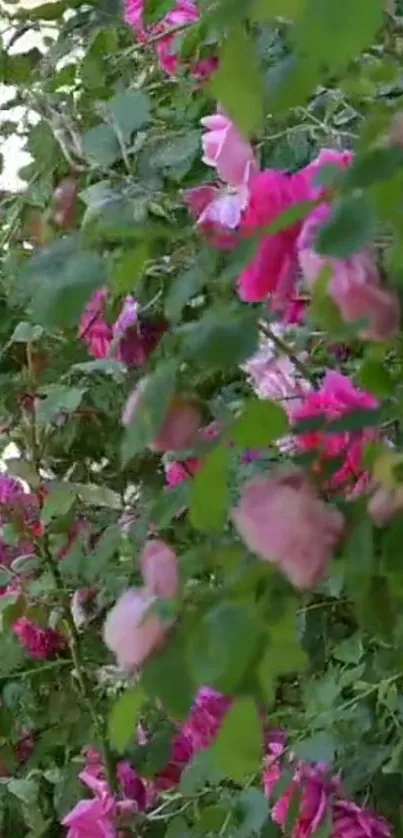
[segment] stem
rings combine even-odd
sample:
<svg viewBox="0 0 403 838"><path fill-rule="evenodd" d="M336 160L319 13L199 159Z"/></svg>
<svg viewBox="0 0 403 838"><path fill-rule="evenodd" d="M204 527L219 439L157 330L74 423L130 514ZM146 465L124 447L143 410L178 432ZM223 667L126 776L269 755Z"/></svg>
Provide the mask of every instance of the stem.
<svg viewBox="0 0 403 838"><path fill-rule="evenodd" d="M52 577L58 596L58 601L62 611L64 621L66 625L69 648L81 694L93 721L95 730L101 740L107 778L109 786L112 791L116 791L116 778L114 762L105 731L103 720L98 714L92 698L92 686L86 671L85 662L82 657L80 641L80 637L71 612L69 596L65 589L63 581L58 564L54 561L49 546L48 536L46 532L38 537L37 541L44 564L48 569ZM35 410L31 411L31 436L32 458L39 477L41 464L41 454L38 440ZM27 344L26 349L28 374L34 391L36 386L36 379L32 356L31 345ZM41 497L39 503L41 507Z"/></svg>
<svg viewBox="0 0 403 838"><path fill-rule="evenodd" d="M273 343L283 354L287 355L303 378L307 380L316 388L316 381L314 376L310 370L302 360L296 355L291 346L274 332L267 324L260 322L260 328L263 334L270 339Z"/></svg>

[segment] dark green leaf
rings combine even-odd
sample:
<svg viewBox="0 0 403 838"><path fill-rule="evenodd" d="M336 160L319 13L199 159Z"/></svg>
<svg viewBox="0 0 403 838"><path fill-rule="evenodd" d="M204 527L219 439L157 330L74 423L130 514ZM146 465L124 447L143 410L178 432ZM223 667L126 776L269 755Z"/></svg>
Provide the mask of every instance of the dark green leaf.
<svg viewBox="0 0 403 838"><path fill-rule="evenodd" d="M117 161L121 156L121 149L115 132L111 126L102 123L90 129L82 136L82 146L84 155L90 162L102 167L108 167Z"/></svg>
<svg viewBox="0 0 403 838"><path fill-rule="evenodd" d="M316 247L319 253L330 256L343 259L347 258L364 247L373 234L374 226L374 213L372 207L364 196L348 198L336 206L329 221L322 227L316 241Z"/></svg>
<svg viewBox="0 0 403 838"><path fill-rule="evenodd" d="M199 322L192 325L185 338L183 349L185 357L193 360L201 366L220 370L237 366L248 358L256 351L259 337L256 312L252 311L236 312L216 308L205 315Z"/></svg>
<svg viewBox="0 0 403 838"><path fill-rule="evenodd" d="M106 106L106 112L112 120L124 141L129 142L132 134L148 123L150 116L150 100L145 92L138 90L128 90L117 94L109 100Z"/></svg>
<svg viewBox="0 0 403 838"><path fill-rule="evenodd" d="M229 475L230 453L229 448L223 444L215 447L206 457L193 478L190 495L190 519L193 526L202 531L220 531L225 524L230 497L229 488Z"/></svg>
<svg viewBox="0 0 403 838"><path fill-rule="evenodd" d="M243 790L237 799L236 804L236 810L237 820L241 819L241 823L235 833L236 838L249 838L253 835L259 835L263 826L269 815L269 803L267 797L258 788L250 788Z"/></svg>
<svg viewBox="0 0 403 838"><path fill-rule="evenodd" d="M155 373L147 379L144 389L140 396L132 421L127 428L122 441L122 459L124 464L149 445L156 436L163 422L175 392L177 368L177 362L172 359L159 365Z"/></svg>
<svg viewBox="0 0 403 838"><path fill-rule="evenodd" d="M167 643L163 649L146 662L142 674L142 684L149 697L154 700L159 698L167 712L175 721L179 721L187 717L194 698L195 686L190 677L181 638L175 634L169 638Z"/></svg>

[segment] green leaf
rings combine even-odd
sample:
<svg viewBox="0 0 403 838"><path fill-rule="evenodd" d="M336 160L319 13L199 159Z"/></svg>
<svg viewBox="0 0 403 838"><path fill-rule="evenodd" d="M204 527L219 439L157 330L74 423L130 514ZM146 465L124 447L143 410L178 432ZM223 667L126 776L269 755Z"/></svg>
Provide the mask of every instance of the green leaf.
<svg viewBox="0 0 403 838"><path fill-rule="evenodd" d="M350 411L340 418L327 422L325 430L329 433L340 433L346 431L359 431L366 427L372 427L381 424L382 418L382 410L375 408L355 410Z"/></svg>
<svg viewBox="0 0 403 838"><path fill-rule="evenodd" d="M245 402L243 414L229 430L228 435L231 440L244 447L265 447L289 433L289 422L285 410L278 404L269 400L251 399Z"/></svg>
<svg viewBox="0 0 403 838"><path fill-rule="evenodd" d="M36 321L44 327L76 325L84 306L92 292L106 283L105 261L98 253L80 248L81 242L78 234L57 239L50 245L41 250L29 260L19 278L19 286L22 292L31 297L33 313Z"/></svg>
<svg viewBox="0 0 403 838"><path fill-rule="evenodd" d="M347 198L335 207L329 220L321 229L317 238L315 247L321 254L343 259L347 258L364 247L373 234L374 226L374 213L371 205L365 196Z"/></svg>
<svg viewBox="0 0 403 838"><path fill-rule="evenodd" d="M298 50L308 55L319 64L338 72L343 69L366 48L371 45L382 22L383 4L382 0L329 0L325 3L321 0L307 0L303 12L299 17L293 33L294 41Z"/></svg>
<svg viewBox="0 0 403 838"><path fill-rule="evenodd" d="M14 330L9 342L10 344L17 343L31 343L38 340L43 335L43 328L38 325L34 325L28 322L24 321L18 324Z"/></svg>
<svg viewBox="0 0 403 838"><path fill-rule="evenodd" d="M356 158L345 174L343 180L343 186L348 189L367 188L377 181L388 180L394 176L403 165L403 149L396 147L374 149L362 156Z"/></svg>
<svg viewBox="0 0 403 838"><path fill-rule="evenodd" d="M253 136L262 129L264 113L264 90L262 78L258 62L256 47L243 27L239 25L232 28L221 51L219 59L219 68L213 77L210 86L212 93L245 136Z"/></svg>
<svg viewBox="0 0 403 838"><path fill-rule="evenodd" d="M191 838L192 834L193 834L186 820L183 816L179 815L170 820L164 835L164 838Z"/></svg>
<svg viewBox="0 0 403 838"><path fill-rule="evenodd" d="M149 242L143 241L128 251L124 252L122 256L115 266L113 272L111 279L112 288L116 294L128 294L137 284L141 278L146 263L150 255Z"/></svg>
<svg viewBox="0 0 403 838"><path fill-rule="evenodd" d="M72 387L56 387L45 399L41 401L36 411L36 415L38 423L43 424L50 422L56 417L62 413L74 413L80 405L87 389Z"/></svg>
<svg viewBox="0 0 403 838"><path fill-rule="evenodd" d="M240 683L246 675L256 656L262 633L262 628L256 612L251 605L227 601L223 601L214 608L206 613L192 631L188 641L188 659L191 670L200 685L209 684L226 693L231 693Z"/></svg>
<svg viewBox="0 0 403 838"><path fill-rule="evenodd" d="M150 118L150 101L148 96L145 92L138 90L128 90L117 94L106 103L106 112L113 121L120 134L125 142L129 142L133 133L147 124Z"/></svg>
<svg viewBox="0 0 403 838"><path fill-rule="evenodd" d="M263 826L269 815L269 803L267 797L258 788L250 788L243 790L237 799L236 804L236 810L237 820L241 819L241 823L235 834L234 838L249 838L253 835L259 835Z"/></svg>
<svg viewBox="0 0 403 838"><path fill-rule="evenodd" d="M211 752L208 750L204 750L196 753L191 763L187 765L181 776L179 787L179 791L186 797L191 797L204 788L207 784L211 785L215 785L221 782L222 778L221 773L213 769Z"/></svg>
<svg viewBox="0 0 403 838"><path fill-rule="evenodd" d="M253 0L251 10L249 14L250 19L258 23L275 18L279 17L291 20L295 20L304 6L304 0Z"/></svg>
<svg viewBox="0 0 403 838"><path fill-rule="evenodd" d="M394 391L394 383L387 366L383 361L372 358L366 358L361 365L357 377L358 384L363 388L373 393L381 398L392 396Z"/></svg>
<svg viewBox="0 0 403 838"><path fill-rule="evenodd" d="M350 664L358 664L362 657L363 653L363 646L361 633L357 631L348 638L342 641L335 646L332 651L332 654L335 658L343 663Z"/></svg>
<svg viewBox="0 0 403 838"><path fill-rule="evenodd" d="M100 507L106 507L110 509L119 510L122 508L122 503L120 495L118 493L104 485L77 483L71 483L70 486L81 499L85 503L91 506Z"/></svg>
<svg viewBox="0 0 403 838"><path fill-rule="evenodd" d="M83 153L89 162L102 167L107 167L113 165L121 156L121 150L117 136L112 126L101 123L87 131L82 138L82 145Z"/></svg>
<svg viewBox="0 0 403 838"><path fill-rule="evenodd" d="M336 749L336 741L329 733L318 733L308 739L295 743L294 752L299 759L306 760L310 762L323 762L331 764L334 760Z"/></svg>
<svg viewBox="0 0 403 838"><path fill-rule="evenodd" d="M47 496L42 510L41 517L44 524L46 525L50 523L52 519L63 517L68 514L75 502L76 496L70 485L61 483L50 490L50 492Z"/></svg>
<svg viewBox="0 0 403 838"><path fill-rule="evenodd" d="M135 736L135 732L141 708L144 702L145 696L139 684L126 690L117 700L114 704L111 710L108 721L108 734L111 744L119 753L123 752Z"/></svg>
<svg viewBox="0 0 403 838"><path fill-rule="evenodd" d="M37 780L33 778L29 779L27 777L22 779L13 779L7 782L7 787L8 791L15 796L26 805L31 806L36 803L39 792L39 785Z"/></svg>
<svg viewBox="0 0 403 838"><path fill-rule="evenodd" d="M145 162L150 169L160 170L173 177L183 178L190 169L196 157L200 152L200 136L199 132L192 129L180 135L173 138L168 137L162 142L155 147L151 146L150 150L146 150Z"/></svg>
<svg viewBox="0 0 403 838"><path fill-rule="evenodd" d="M290 55L278 62L268 74L268 106L271 113L280 114L286 114L290 109L302 105L310 97L320 80L320 70L315 62L299 55Z"/></svg>
<svg viewBox="0 0 403 838"><path fill-rule="evenodd" d="M259 666L259 679L268 703L272 701L274 694L274 687L277 677L303 671L306 667L308 662L307 655L299 643L298 636L296 605L292 601L278 620L270 624L269 631L269 641Z"/></svg>
<svg viewBox="0 0 403 838"><path fill-rule="evenodd" d="M184 340L183 351L185 357L196 362L201 366L221 370L237 366L253 355L258 345L259 335L256 311L233 311L222 308L216 308L208 312L201 320L186 329L187 333Z"/></svg>
<svg viewBox="0 0 403 838"><path fill-rule="evenodd" d="M237 783L242 783L247 777L260 771L261 761L263 755L262 744L262 732L261 723L255 702L252 698L245 697L236 699L226 715L217 739L211 749L214 765L225 775Z"/></svg>
<svg viewBox="0 0 403 838"><path fill-rule="evenodd" d="M177 368L177 362L172 359L159 365L154 374L147 378L144 389L141 393L132 421L127 428L123 438L121 451L123 464L127 464L129 460L149 445L156 436L163 422L173 398L175 391Z"/></svg>
<svg viewBox="0 0 403 838"><path fill-rule="evenodd" d="M204 249L196 258L192 266L172 279L165 298L165 311L168 318L175 322L180 320L183 309L190 300L201 291L203 287L209 279L216 276L217 260L217 253L212 250Z"/></svg>
<svg viewBox="0 0 403 838"><path fill-rule="evenodd" d="M142 670L142 685L151 700L157 699L161 701L168 714L176 721L184 720L188 714L194 698L195 686L190 676L186 661L182 639L179 635L174 633L163 648L147 661Z"/></svg>
<svg viewBox="0 0 403 838"><path fill-rule="evenodd" d="M230 498L229 479L230 452L227 445L223 444L215 447L205 458L201 466L194 476L190 492L190 519L193 526L202 531L220 531L225 525Z"/></svg>

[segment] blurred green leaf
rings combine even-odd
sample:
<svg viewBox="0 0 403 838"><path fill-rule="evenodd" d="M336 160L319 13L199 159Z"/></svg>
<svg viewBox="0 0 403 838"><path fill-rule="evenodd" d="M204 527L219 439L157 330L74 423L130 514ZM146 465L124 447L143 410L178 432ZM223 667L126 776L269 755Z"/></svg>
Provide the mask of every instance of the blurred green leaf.
<svg viewBox="0 0 403 838"><path fill-rule="evenodd" d="M225 718L217 738L211 749L215 766L225 775L237 783L242 783L249 775L257 773L261 767L263 737L261 722L255 702L252 698L243 697L235 699Z"/></svg>
<svg viewBox="0 0 403 838"><path fill-rule="evenodd" d="M257 318L256 312L250 310L239 312L222 308L216 308L207 312L203 318L186 330L183 346L183 352L185 356L203 366L212 369L222 369L235 367L250 357L257 349L259 337Z"/></svg>
<svg viewBox="0 0 403 838"><path fill-rule="evenodd" d="M138 90L128 90L117 94L106 103L106 114L112 119L124 141L129 142L133 133L147 124L150 117L150 101L148 96L145 92Z"/></svg>
<svg viewBox="0 0 403 838"><path fill-rule="evenodd" d="M156 436L163 422L175 392L177 369L177 361L172 359L160 364L152 376L148 377L143 391L140 395L133 418L126 430L123 438L121 451L123 464L127 464L129 460L149 445Z"/></svg>
<svg viewBox="0 0 403 838"><path fill-rule="evenodd" d="M115 132L111 126L102 123L86 131L82 138L82 147L84 155L90 163L103 167L108 167L114 164L121 156L121 149Z"/></svg>
<svg viewBox="0 0 403 838"><path fill-rule="evenodd" d="M373 234L375 221L373 208L364 195L345 199L335 207L329 221L320 229L315 245L318 252L324 255L343 259L347 258L364 247Z"/></svg>
<svg viewBox="0 0 403 838"><path fill-rule="evenodd" d="M214 75L210 84L211 91L245 136L253 136L259 132L263 125L264 109L264 89L262 77L259 67L256 47L244 28L239 25L231 29L221 50L219 68Z"/></svg>
<svg viewBox="0 0 403 838"><path fill-rule="evenodd" d="M244 447L265 447L286 435L289 430L289 422L285 410L278 404L269 400L250 399L245 402L243 414L230 429L228 434L231 440Z"/></svg>
<svg viewBox="0 0 403 838"><path fill-rule="evenodd" d="M193 526L202 531L220 531L225 524L229 503L229 475L230 453L229 448L224 444L215 447L205 458L193 479L190 494L190 519Z"/></svg>
<svg viewBox="0 0 403 838"><path fill-rule="evenodd" d="M109 716L108 723L108 735L112 745L120 753L124 751L131 741L135 740L136 730L136 725L138 722L139 714L145 698L144 694L140 686L136 685L127 689L114 703Z"/></svg>

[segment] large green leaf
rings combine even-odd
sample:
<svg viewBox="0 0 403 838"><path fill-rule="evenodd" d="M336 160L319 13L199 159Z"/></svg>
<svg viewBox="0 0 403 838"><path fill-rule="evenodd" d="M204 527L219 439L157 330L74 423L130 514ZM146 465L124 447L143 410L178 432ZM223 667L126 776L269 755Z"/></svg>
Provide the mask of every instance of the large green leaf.
<svg viewBox="0 0 403 838"><path fill-rule="evenodd" d="M81 249L81 241L79 236L74 235L54 240L52 244L44 248L31 258L21 273L19 280L21 291L31 297L34 319L40 324L46 327L76 325L86 302L93 291L106 283L105 261L97 252Z"/></svg>
<svg viewBox="0 0 403 838"><path fill-rule="evenodd" d="M354 196L346 199L336 206L329 221L321 228L316 241L316 249L322 254L343 259L347 258L364 247L373 234L374 228L374 211L366 196Z"/></svg>
<svg viewBox="0 0 403 838"><path fill-rule="evenodd" d="M214 765L226 776L237 783L241 783L249 776L258 772L261 766L263 737L261 723L256 705L253 699L248 697L236 699L226 716L219 734L211 750Z"/></svg>
<svg viewBox="0 0 403 838"><path fill-rule="evenodd" d="M281 406L269 400L251 399L245 402L243 414L233 425L228 432L230 439L245 447L264 447L286 435L289 430L289 424L287 415Z"/></svg>
<svg viewBox="0 0 403 838"><path fill-rule="evenodd" d="M117 136L111 125L101 123L87 131L82 138L82 146L84 155L90 162L102 167L107 167L113 165L121 156L121 150Z"/></svg>
<svg viewBox="0 0 403 838"><path fill-rule="evenodd" d="M244 311L230 310L220 307L207 312L201 320L186 329L183 350L185 357L195 361L201 366L215 369L232 368L237 366L251 356L257 350L259 335L256 312L248 310Z"/></svg>
<svg viewBox="0 0 403 838"><path fill-rule="evenodd" d="M149 98L145 92L138 90L128 90L117 94L109 100L106 106L106 114L112 119L112 123L116 128L124 141L129 142L132 134L148 123L150 116L150 102Z"/></svg>
<svg viewBox="0 0 403 838"><path fill-rule="evenodd" d="M215 447L206 457L193 479L190 496L190 519L194 527L203 531L220 531L225 524L230 497L229 480L230 451L227 445L223 444Z"/></svg>
<svg viewBox="0 0 403 838"><path fill-rule="evenodd" d="M117 751L122 752L135 737L136 723L138 722L139 712L144 701L145 696L139 685L127 689L116 701L111 710L108 722L108 732L110 741Z"/></svg>
<svg viewBox="0 0 403 838"><path fill-rule="evenodd" d="M299 17L293 34L295 43L300 50L318 63L322 64L332 70L340 71L363 50L370 45L382 23L382 16L384 5L381 0L314 0L307 0L303 12Z"/></svg>
<svg viewBox="0 0 403 838"><path fill-rule="evenodd" d="M229 33L220 54L220 60L219 69L214 75L210 85L213 94L236 124L242 133L248 136L252 136L259 132L263 124L264 108L264 91L262 78L258 63L256 48L243 26L239 25L234 27Z"/></svg>
<svg viewBox="0 0 403 838"><path fill-rule="evenodd" d="M132 421L125 431L122 443L122 459L125 464L133 457L149 445L157 434L163 422L175 391L177 368L177 361L171 360L160 364L154 374L147 379L144 389L141 394Z"/></svg>

